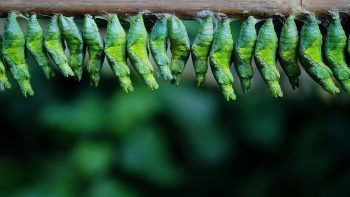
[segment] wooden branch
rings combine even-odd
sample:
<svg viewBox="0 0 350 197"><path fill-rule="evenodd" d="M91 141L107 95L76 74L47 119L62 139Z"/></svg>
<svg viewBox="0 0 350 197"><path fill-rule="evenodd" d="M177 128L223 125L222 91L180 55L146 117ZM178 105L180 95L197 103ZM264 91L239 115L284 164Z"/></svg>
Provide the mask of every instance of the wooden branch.
<svg viewBox="0 0 350 197"><path fill-rule="evenodd" d="M294 8L304 8L311 11L316 12L316 14L326 14L328 10L335 8L345 12L350 12L350 0L263 0L0 0L0 15L5 16L9 11L14 10L25 13L29 13L33 12L41 14L46 14L50 15L56 13L61 13L66 15L81 16L87 13L95 15L102 15L106 13L117 13L122 15L129 14L135 14L141 11L149 10L152 13L174 13L179 16L184 17L191 17L195 16L197 12L204 10L209 10L226 14L229 16L251 15L265 17L273 15L277 13L287 15L291 13Z"/></svg>
<svg viewBox="0 0 350 197"><path fill-rule="evenodd" d="M336 10L342 11L340 12L350 13L350 0L302 0L302 7L307 10L309 11L318 13L320 15L324 15L329 14L329 11L337 9Z"/></svg>

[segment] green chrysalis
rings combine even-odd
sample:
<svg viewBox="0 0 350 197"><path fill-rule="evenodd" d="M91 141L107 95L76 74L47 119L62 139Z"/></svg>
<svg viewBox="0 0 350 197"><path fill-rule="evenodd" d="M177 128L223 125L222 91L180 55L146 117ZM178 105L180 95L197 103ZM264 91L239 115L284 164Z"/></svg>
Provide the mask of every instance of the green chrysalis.
<svg viewBox="0 0 350 197"><path fill-rule="evenodd" d="M198 32L193 42L191 47L191 51L194 69L196 74L197 86L200 87L204 85L205 80L205 76L207 72L208 66L208 57L211 45L213 40L214 34L213 21L211 16L206 16L205 18L201 19L200 20L200 27Z"/></svg>
<svg viewBox="0 0 350 197"><path fill-rule="evenodd" d="M270 93L275 97L282 97L283 95L279 82L280 75L276 67L276 54L278 42L278 39L275 31L274 26L272 19L268 19L263 25L260 29L258 34L257 41L255 48L255 53L254 55L257 67L269 89Z"/></svg>
<svg viewBox="0 0 350 197"><path fill-rule="evenodd" d="M26 35L26 46L29 52L33 57L36 62L42 69L47 79L54 78L55 74L51 65L44 46L44 34L35 14L34 14L30 16L27 26Z"/></svg>
<svg viewBox="0 0 350 197"><path fill-rule="evenodd" d="M152 56L154 59L160 71L160 73L164 80L172 80L173 78L169 66L169 59L167 55L167 41L168 35L167 24L167 20L165 16L161 16L156 22L154 25L150 34L150 49Z"/></svg>
<svg viewBox="0 0 350 197"><path fill-rule="evenodd" d="M142 78L145 83L150 89L154 90L159 88L159 86L153 75L153 67L150 61L149 61L147 48L148 42L148 34L145 27L142 15L138 14L137 16L131 17L130 22L130 27L127 40L127 48L128 56L131 62L135 69Z"/></svg>
<svg viewBox="0 0 350 197"><path fill-rule="evenodd" d="M6 67L3 62L2 51L2 36L0 36L0 86L1 84L4 88L9 89L11 88L11 84L8 79L6 73L7 72Z"/></svg>
<svg viewBox="0 0 350 197"><path fill-rule="evenodd" d="M327 35L324 46L325 58L327 64L332 70L335 77L340 83L343 89L346 93L350 94L350 70L347 65L345 59L345 54L347 37L346 36L343 28L340 21L339 14L335 12L331 14L333 19L328 27Z"/></svg>
<svg viewBox="0 0 350 197"><path fill-rule="evenodd" d="M332 94L339 93L339 88L335 86L335 85L332 79L332 72L329 67L326 66L323 61L321 52L322 50L322 35L319 28L316 18L314 14L309 14L308 18L305 22L302 28L300 35L299 52L299 56L302 66L312 79L321 85L323 89Z"/></svg>
<svg viewBox="0 0 350 197"><path fill-rule="evenodd" d="M17 19L18 14L14 12L10 12L6 20L4 29L3 42L2 52L5 63L10 66L10 69L13 77L18 83L24 96L27 97L27 95L32 96L35 94L31 86L30 81L30 75L29 71L28 66L25 59L25 38L23 33L18 23L16 17Z"/></svg>
<svg viewBox="0 0 350 197"><path fill-rule="evenodd" d="M61 34L58 23L58 17L59 16L56 15L52 16L49 23L47 27L47 30L45 34L45 39L44 44L47 51L49 55L62 72L63 76L67 77L70 76L74 76L74 73L70 66L69 66L67 58L64 51L64 46L62 43L62 39Z"/></svg>
<svg viewBox="0 0 350 197"><path fill-rule="evenodd" d="M66 42L69 50L70 55L69 64L72 69L73 70L78 81L80 81L82 76L84 59L85 53L85 49L81 32L80 31L73 19L73 17L66 17L60 14L59 19L59 24L62 35L62 36Z"/></svg>
<svg viewBox="0 0 350 197"><path fill-rule="evenodd" d="M231 60L231 56L233 48L233 40L231 32L230 25L231 20L227 19L223 19L223 21L220 21L217 27L214 37L209 56L209 60L210 64L214 77L219 85L224 96L227 101L233 100L237 99L233 89L233 84L234 80L230 68Z"/></svg>
<svg viewBox="0 0 350 197"><path fill-rule="evenodd" d="M87 70L90 76L90 80L91 84L97 87L99 83L100 79L100 73L104 58L104 44L103 39L100 34L97 26L94 20L91 15L85 15L84 17L83 28L83 39L88 48L88 53L89 57L87 66Z"/></svg>
<svg viewBox="0 0 350 197"><path fill-rule="evenodd" d="M170 66L170 69L172 73L173 77L172 83L179 85L181 79L181 75L184 69L190 53L190 41L186 30L184 25L180 19L173 15L168 18L169 37L170 41L170 47L172 55Z"/></svg>
<svg viewBox="0 0 350 197"><path fill-rule="evenodd" d="M240 30L234 49L234 65L241 82L241 86L244 93L246 93L250 90L251 86L251 81L253 77L254 73L252 66L252 59L257 38L257 35L255 27L255 21L254 17L250 16L243 23Z"/></svg>
<svg viewBox="0 0 350 197"><path fill-rule="evenodd" d="M117 15L113 14L108 16L107 35L105 45L105 49L104 49L108 62L111 67L113 72L118 79L123 90L128 93L134 91L130 77L130 70L127 64L126 59L126 43L127 41L126 34L118 19Z"/></svg>
<svg viewBox="0 0 350 197"><path fill-rule="evenodd" d="M298 46L299 38L298 32L296 24L294 20L294 15L290 15L287 19L282 28L280 36L278 53L281 66L288 77L291 85L293 89L294 89L299 86L299 82L300 68L298 64L297 55Z"/></svg>

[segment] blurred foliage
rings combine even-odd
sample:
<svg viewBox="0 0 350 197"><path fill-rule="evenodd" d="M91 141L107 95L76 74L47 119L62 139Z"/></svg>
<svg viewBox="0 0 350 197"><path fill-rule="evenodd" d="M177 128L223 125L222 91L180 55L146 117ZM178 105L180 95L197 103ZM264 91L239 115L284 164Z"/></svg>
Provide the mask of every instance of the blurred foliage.
<svg viewBox="0 0 350 197"><path fill-rule="evenodd" d="M176 196L255 196L259 197L272 196L332 196L343 197L350 195L350 167L349 98L344 95L330 96L324 93L303 73L301 89L293 92L284 76L282 79L285 95L283 99L275 99L270 96L261 78L257 74L252 92L244 95L239 87L239 81L235 81L237 101L228 103L224 101L218 88L209 82L205 88L195 88L193 69L190 63L186 66L189 77L184 79L179 87L172 86L157 78L160 83L160 90L150 91L142 84L134 72L132 76L135 83L135 92L127 95L121 91L116 79L107 72L103 74L100 87L91 88L86 74L81 83L59 76L49 81L45 80L40 69L29 58L32 80L36 93L34 97L24 99L15 85L13 89L0 94L0 196L29 197L65 197L76 196L99 197ZM192 38L198 24L187 21L186 23ZM238 20L233 25L233 32L237 31Z"/></svg>

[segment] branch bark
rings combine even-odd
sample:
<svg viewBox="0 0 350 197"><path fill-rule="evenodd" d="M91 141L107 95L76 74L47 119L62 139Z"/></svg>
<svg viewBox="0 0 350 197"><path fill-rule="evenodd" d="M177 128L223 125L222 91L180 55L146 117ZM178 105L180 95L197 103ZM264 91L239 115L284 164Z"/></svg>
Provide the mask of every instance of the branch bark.
<svg viewBox="0 0 350 197"><path fill-rule="evenodd" d="M46 14L50 15L56 13L61 13L66 15L81 16L87 13L95 15L102 15L106 13L117 13L121 15L131 14L135 14L141 11L148 11L151 13L174 13L179 16L187 18L194 17L198 11L209 10L226 14L229 16L253 15L257 17L265 17L273 15L277 13L287 15L291 13L294 8L304 8L321 15L326 14L328 10L336 8L341 11L350 12L350 0L335 0L331 1L323 0L10 0L0 0L0 15L4 16L10 11L15 10L25 13L29 13L33 12L41 14Z"/></svg>

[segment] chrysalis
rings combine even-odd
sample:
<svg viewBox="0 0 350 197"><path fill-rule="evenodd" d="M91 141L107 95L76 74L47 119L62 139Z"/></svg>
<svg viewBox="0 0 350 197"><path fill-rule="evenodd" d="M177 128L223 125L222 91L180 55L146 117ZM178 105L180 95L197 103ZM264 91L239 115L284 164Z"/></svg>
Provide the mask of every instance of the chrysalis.
<svg viewBox="0 0 350 197"><path fill-rule="evenodd" d="M213 43L211 47L209 58L211 69L213 73L214 77L219 85L224 96L227 101L233 100L237 99L233 89L233 84L234 80L232 74L230 70L231 58L233 47L233 40L230 27L230 19L225 19L219 22L217 29L215 33Z"/></svg>
<svg viewBox="0 0 350 197"><path fill-rule="evenodd" d="M182 73L184 69L190 53L190 41L186 30L184 25L181 21L180 19L173 15L169 17L168 21L169 35L170 43L171 43L170 47L172 55L170 66L170 69L172 73L173 77L172 83L179 85L181 78Z"/></svg>
<svg viewBox="0 0 350 197"><path fill-rule="evenodd" d="M117 16L113 14L108 16L107 35L105 46L104 50L109 64L111 67L113 72L118 79L123 90L128 93L134 91L130 77L130 70L126 62L126 43L127 41L125 32L121 25Z"/></svg>
<svg viewBox="0 0 350 197"><path fill-rule="evenodd" d="M6 73L6 67L3 62L2 51L2 36L0 36L0 86L2 86L7 89L11 88L11 84L8 79Z"/></svg>
<svg viewBox="0 0 350 197"><path fill-rule="evenodd" d="M58 15L53 15L47 27L47 29L45 35L45 39L44 44L47 51L50 56L55 63L59 68L64 76L66 77L70 76L74 76L74 73L70 66L69 66L67 58L64 51L64 47L62 43L62 39L61 34L58 23Z"/></svg>
<svg viewBox="0 0 350 197"><path fill-rule="evenodd" d="M94 20L91 15L85 15L84 17L83 34L83 39L88 48L89 60L88 58L87 70L90 76L90 80L91 84L97 87L99 83L100 79L100 73L104 58L104 44L103 39L100 34L97 26Z"/></svg>
<svg viewBox="0 0 350 197"><path fill-rule="evenodd" d="M168 35L167 24L167 20L165 16L161 16L156 22L154 25L150 34L150 50L154 60L158 67L160 71L161 76L166 80L172 80L173 78L169 66L169 59L167 55L167 41Z"/></svg>
<svg viewBox="0 0 350 197"><path fill-rule="evenodd" d="M259 31L254 55L258 69L267 85L270 92L274 97L282 97L283 95L279 82L280 75L276 67L276 55L278 40L274 27L272 19L268 19L263 25Z"/></svg>
<svg viewBox="0 0 350 197"><path fill-rule="evenodd" d="M300 68L298 64L297 57L297 53L299 37L297 28L296 24L294 20L294 15L290 15L287 19L282 28L280 36L278 53L281 66L288 77L291 85L293 89L294 89L299 86L299 82Z"/></svg>
<svg viewBox="0 0 350 197"><path fill-rule="evenodd" d="M80 81L82 76L85 51L82 35L79 29L74 21L72 17L66 17L62 15L59 16L59 21L60 29L62 33L62 36L66 42L69 50L70 55L69 64L72 69L73 70L78 81Z"/></svg>
<svg viewBox="0 0 350 197"><path fill-rule="evenodd" d="M9 65L13 77L18 83L24 96L27 97L27 95L32 96L35 94L31 86L30 81L30 75L29 71L28 66L25 59L25 38L23 33L17 21L17 13L12 12L8 14L7 19L5 23L3 39L3 45L2 50L3 58L7 65Z"/></svg>
<svg viewBox="0 0 350 197"><path fill-rule="evenodd" d="M234 65L241 82L241 86L245 94L250 90L251 86L251 81L253 77L254 73L252 66L252 59L257 38L257 35L255 27L255 21L254 17L250 16L243 23L241 27L240 32L235 45L234 50Z"/></svg>
<svg viewBox="0 0 350 197"><path fill-rule="evenodd" d="M335 12L332 15L333 19L331 23L329 24L328 28L327 35L324 46L325 58L327 64L332 70L335 77L340 83L343 89L346 93L350 94L350 70L347 65L345 59L346 42L347 40L346 36L340 21L339 14Z"/></svg>
<svg viewBox="0 0 350 197"><path fill-rule="evenodd" d="M39 23L35 14L34 14L30 16L27 26L26 35L26 46L28 50L33 57L36 62L42 69L47 79L54 78L55 74L51 65L44 46L44 36L43 31Z"/></svg>
<svg viewBox="0 0 350 197"><path fill-rule="evenodd" d="M194 40L191 47L191 51L194 69L196 74L197 86L200 87L204 85L205 80L205 76L207 72L208 66L208 57L210 48L213 40L214 34L213 21L211 16L206 16L205 18L201 19L200 20L200 26L199 31Z"/></svg>
<svg viewBox="0 0 350 197"><path fill-rule="evenodd" d="M127 48L128 56L131 62L135 69L142 78L145 83L151 90L158 89L159 86L153 75L153 67L150 61L149 61L147 48L148 42L148 34L144 25L144 22L141 14L138 14L130 19L130 27L127 39Z"/></svg>
<svg viewBox="0 0 350 197"><path fill-rule="evenodd" d="M321 51L322 43L322 35L319 28L316 18L314 14L309 14L308 19L304 24L301 31L300 35L299 52L299 57L302 65L305 70L309 75L314 80L321 85L323 89L332 94L339 93L339 88L335 86L335 85L332 79L332 72L329 67L326 66L323 62Z"/></svg>

